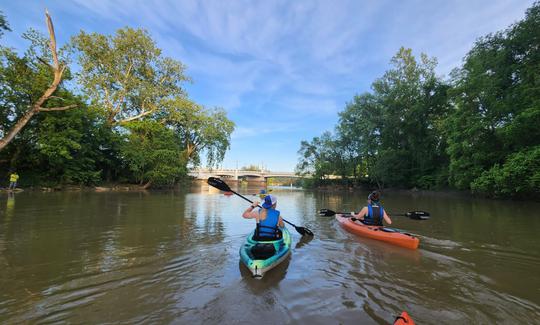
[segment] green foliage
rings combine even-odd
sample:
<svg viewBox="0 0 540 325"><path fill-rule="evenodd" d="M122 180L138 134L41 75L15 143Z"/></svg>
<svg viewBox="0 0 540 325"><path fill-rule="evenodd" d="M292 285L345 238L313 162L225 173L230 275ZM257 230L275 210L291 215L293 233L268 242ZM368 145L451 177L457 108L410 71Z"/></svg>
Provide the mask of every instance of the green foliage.
<svg viewBox="0 0 540 325"><path fill-rule="evenodd" d="M496 196L497 197L515 197L513 196L524 197L532 195L538 197L540 194L540 146L528 150L512 154L502 165L496 164L489 170L483 172L481 176L475 179L471 186L473 192Z"/></svg>
<svg viewBox="0 0 540 325"><path fill-rule="evenodd" d="M376 149L377 155L374 165L373 177L379 179L382 183L395 186L419 186L417 180L426 175L431 175L445 159L444 146L440 139L438 123L447 113L447 103L446 96L447 86L435 76L436 60L428 58L424 53L417 62L410 49L401 48L392 61L394 68L386 72L384 76L374 82L373 87L378 109L375 113L379 120L375 124L378 140Z"/></svg>
<svg viewBox="0 0 540 325"><path fill-rule="evenodd" d="M183 153L180 141L173 131L164 127L162 124L155 121L144 120L130 122L126 126L130 132L121 148L122 155L129 169L133 174L134 180L142 184L143 183L151 182L158 185L170 185L175 183L186 174L186 166L187 162Z"/></svg>
<svg viewBox="0 0 540 325"><path fill-rule="evenodd" d="M90 113L80 109L63 112L56 112L42 115L37 127L36 143L38 148L37 153L43 170L41 174L42 181L65 184L95 185L101 181L101 171L95 167L102 157L99 150L99 138L96 138L98 124L95 122L96 117L95 113ZM84 108L84 103L79 101L78 105Z"/></svg>
<svg viewBox="0 0 540 325"><path fill-rule="evenodd" d="M322 184L322 181L331 175L341 175L343 181L347 183L347 178L350 167L349 162L346 158L345 150L346 146L341 143L339 138L329 132L324 132L322 136L313 138L311 142L305 141L301 141L301 147L299 151L300 159L296 169L297 174L305 176L310 176L314 178L318 184Z"/></svg>
<svg viewBox="0 0 540 325"><path fill-rule="evenodd" d="M201 155L206 155L208 166L215 166L222 161L226 152L230 146L230 136L234 129L234 123L228 119L225 111L221 108L207 109L190 101L183 98L176 98L167 102L166 110L162 117L166 124L178 135L186 154L189 163L194 166L200 165L201 161Z"/></svg>
<svg viewBox="0 0 540 325"><path fill-rule="evenodd" d="M138 119L148 115L158 113L163 110L165 100L177 97L186 97L180 85L188 79L184 74L185 67L182 63L167 57L163 57L161 51L147 32L141 29L134 29L126 27L118 30L114 36L95 33L89 34L83 31L72 39L74 52L81 69L76 77L94 106L102 109L108 123L112 125Z"/></svg>
<svg viewBox="0 0 540 325"><path fill-rule="evenodd" d="M330 133L326 132L322 137L314 137L311 142L305 141L301 141L301 147L298 152L300 156L299 162L296 168L296 172L301 175L310 175L316 179L322 179L331 172L327 167L329 164L328 158L326 154L329 149Z"/></svg>
<svg viewBox="0 0 540 325"><path fill-rule="evenodd" d="M31 45L24 55L21 57L11 49L0 47L0 108L0 136L2 136L26 113L28 109L43 93L48 88L52 81L53 77L49 66L44 63L39 59L48 55L43 45L46 41L43 36L35 32L30 32L26 34L25 38L31 40ZM61 92L63 86L61 85L58 91ZM66 79L69 79L69 74L66 74Z"/></svg>
<svg viewBox="0 0 540 325"><path fill-rule="evenodd" d="M339 123L337 126L337 136L344 145L345 155L346 159L350 162L350 169L354 178L358 179L370 174L373 168L378 146L380 143L380 124L379 107L376 101L376 97L368 93L355 96L352 102L347 104L345 110L339 113Z"/></svg>
<svg viewBox="0 0 540 325"><path fill-rule="evenodd" d="M505 31L484 37L477 42L465 59L464 66L453 72L453 88L450 92L454 109L446 122L448 145L450 180L453 185L461 189L468 189L474 184L475 189L486 189L484 185L489 177L484 172L491 169L490 176L516 153L540 145L540 89L537 84L540 77L540 55L538 49L540 45L540 3L536 3L527 11L526 18ZM512 193L514 186L510 186L507 190Z"/></svg>

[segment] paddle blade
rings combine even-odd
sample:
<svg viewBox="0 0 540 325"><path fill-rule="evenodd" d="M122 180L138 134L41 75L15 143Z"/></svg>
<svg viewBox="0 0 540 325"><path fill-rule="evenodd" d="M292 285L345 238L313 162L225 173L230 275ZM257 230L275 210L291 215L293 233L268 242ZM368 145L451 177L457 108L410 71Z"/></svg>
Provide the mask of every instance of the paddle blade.
<svg viewBox="0 0 540 325"><path fill-rule="evenodd" d="M333 216L337 213L333 211L328 209L322 209L319 211L319 215L324 216Z"/></svg>
<svg viewBox="0 0 540 325"><path fill-rule="evenodd" d="M216 188L222 191L229 192L231 192L231 190L229 186L222 180L218 178L213 177L209 177L207 181L207 183L211 186Z"/></svg>
<svg viewBox="0 0 540 325"><path fill-rule="evenodd" d="M314 235L311 230L308 229L308 228L296 226L295 228L297 232L303 236L307 235L310 236L314 236Z"/></svg>
<svg viewBox="0 0 540 325"><path fill-rule="evenodd" d="M424 211L412 211L406 213L406 216L412 219L419 220L427 220L430 218L430 214L428 212Z"/></svg>

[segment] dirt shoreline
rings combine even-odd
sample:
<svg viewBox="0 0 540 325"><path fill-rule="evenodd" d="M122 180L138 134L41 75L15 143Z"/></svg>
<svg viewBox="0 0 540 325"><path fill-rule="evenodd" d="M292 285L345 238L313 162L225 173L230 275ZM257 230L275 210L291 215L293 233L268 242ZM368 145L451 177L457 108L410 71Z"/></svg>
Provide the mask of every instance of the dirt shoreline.
<svg viewBox="0 0 540 325"><path fill-rule="evenodd" d="M118 184L120 185L106 186L69 186L47 187L42 186L36 187L30 187L18 188L14 190L14 192L20 192L24 191L31 192L77 192L81 191L90 192L134 192L147 191L170 190L175 187L165 188L146 189L142 186L129 184ZM8 192L12 191L6 188L0 188L0 192Z"/></svg>

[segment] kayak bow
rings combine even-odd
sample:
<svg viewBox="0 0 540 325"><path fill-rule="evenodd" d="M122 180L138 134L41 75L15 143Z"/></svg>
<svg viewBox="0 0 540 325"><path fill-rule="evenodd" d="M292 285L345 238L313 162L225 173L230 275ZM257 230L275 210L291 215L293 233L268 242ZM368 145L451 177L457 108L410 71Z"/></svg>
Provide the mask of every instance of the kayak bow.
<svg viewBox="0 0 540 325"><path fill-rule="evenodd" d="M401 316L396 317L396 319L394 323L394 325L415 325L414 321L413 320L408 314L406 311L404 311L399 315Z"/></svg>

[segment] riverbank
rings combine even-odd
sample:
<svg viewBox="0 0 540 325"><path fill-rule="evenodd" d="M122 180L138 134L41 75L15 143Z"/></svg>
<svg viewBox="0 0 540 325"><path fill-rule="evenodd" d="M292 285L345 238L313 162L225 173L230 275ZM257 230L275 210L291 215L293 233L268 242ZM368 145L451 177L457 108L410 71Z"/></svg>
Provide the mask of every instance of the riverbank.
<svg viewBox="0 0 540 325"><path fill-rule="evenodd" d="M440 197L473 198L500 201L506 201L510 200L519 201L529 201L540 202L540 195L520 196L518 197L509 195L505 197L476 193L466 190L448 189L450 188L440 189L431 189L433 190L412 188L413 189L393 188L386 188L379 191L384 195L385 193L400 194L412 194L418 196ZM352 193L356 192L361 193L369 192L376 189L375 187L360 187L338 186L324 186L312 188L310 190L321 192L333 193L337 194L347 192Z"/></svg>
<svg viewBox="0 0 540 325"><path fill-rule="evenodd" d="M91 192L130 192L147 191L150 189L147 189L142 186L130 184L116 184L118 185L98 186L76 186L70 185L66 186L46 187L36 186L38 187L32 187L18 188L14 190L10 190L6 188L0 188L0 192L20 192L24 191L35 192L76 192L80 191ZM159 190L157 187L151 190ZM167 189L175 189L171 187Z"/></svg>
<svg viewBox="0 0 540 325"><path fill-rule="evenodd" d="M471 197L478 198L496 200L504 200L504 198L496 198L478 194L471 193L470 191L445 188L443 189L423 189L413 188L409 189L391 187L378 190L383 194L400 194L398 195L406 194L418 196L442 197L467 198ZM375 187L366 185L356 186L339 185L333 184L335 185L327 185L315 187L309 189L318 192L338 194L347 192L348 193L359 193L365 194L366 192L370 192L378 189ZM540 201L540 198L528 198L528 200Z"/></svg>
<svg viewBox="0 0 540 325"><path fill-rule="evenodd" d="M143 185L127 183L122 183L106 182L92 186L80 185L63 185L59 184L53 185L41 185L27 186L23 183L16 189L19 190L34 192L76 192L80 191L91 192L130 192L151 191L174 190L182 186L190 185L197 181L192 178L187 178L189 179L182 180L172 185L153 185L149 187ZM9 191L7 187L0 187L0 192L7 192Z"/></svg>

